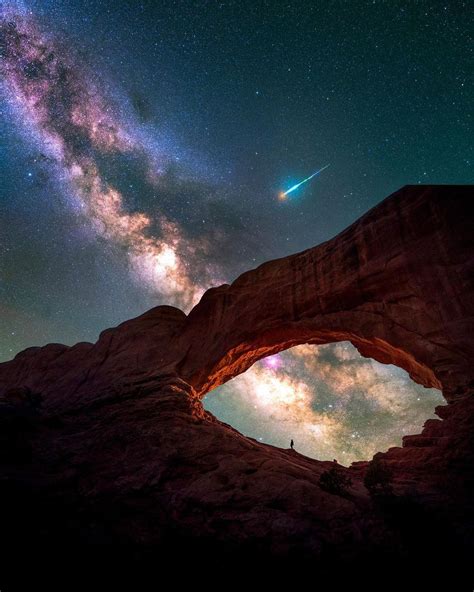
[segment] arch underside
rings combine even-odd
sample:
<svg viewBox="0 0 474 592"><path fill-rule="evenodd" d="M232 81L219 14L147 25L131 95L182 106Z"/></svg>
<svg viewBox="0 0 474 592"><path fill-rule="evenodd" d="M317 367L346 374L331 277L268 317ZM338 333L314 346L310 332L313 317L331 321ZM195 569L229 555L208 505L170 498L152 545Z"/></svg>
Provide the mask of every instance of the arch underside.
<svg viewBox="0 0 474 592"><path fill-rule="evenodd" d="M197 391L201 398L215 388L225 383L248 370L253 364L264 358L294 347L305 344L318 346L332 343L348 341L356 348L363 357L370 358L384 364L391 364L399 367L406 371L412 380L428 388L436 388L442 390L442 385L430 368L416 360L410 353L383 340L376 337L371 339L363 338L351 332L344 331L314 330L299 328L269 331L228 351L209 373Z"/></svg>

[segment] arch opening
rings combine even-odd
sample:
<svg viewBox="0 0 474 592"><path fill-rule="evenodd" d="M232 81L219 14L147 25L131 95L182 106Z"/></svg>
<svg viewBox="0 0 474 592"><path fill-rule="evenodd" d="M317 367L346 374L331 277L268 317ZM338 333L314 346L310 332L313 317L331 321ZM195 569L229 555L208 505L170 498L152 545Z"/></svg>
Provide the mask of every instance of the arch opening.
<svg viewBox="0 0 474 592"><path fill-rule="evenodd" d="M287 449L292 438L299 453L322 460L336 460L346 466L355 461L370 459L377 452L401 445L403 436L420 433L426 419L435 418L434 408L445 402L439 389L426 387L414 382L406 371L396 365L383 363L361 355L354 345L347 341L320 345L308 344L296 346L260 359L245 372L207 394L203 401L205 408L222 421L231 425L245 435L262 442Z"/></svg>

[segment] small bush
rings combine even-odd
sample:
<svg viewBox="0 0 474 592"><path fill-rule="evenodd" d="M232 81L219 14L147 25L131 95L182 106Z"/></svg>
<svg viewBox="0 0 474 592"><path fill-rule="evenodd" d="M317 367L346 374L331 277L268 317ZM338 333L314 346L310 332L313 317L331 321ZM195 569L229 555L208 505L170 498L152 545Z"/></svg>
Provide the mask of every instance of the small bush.
<svg viewBox="0 0 474 592"><path fill-rule="evenodd" d="M322 473L319 480L320 487L330 493L338 495L343 495L348 493L348 489L352 486L352 479L334 466L332 468Z"/></svg>
<svg viewBox="0 0 474 592"><path fill-rule="evenodd" d="M388 495L392 493L392 472L386 464L378 458L374 458L370 463L366 474L364 478L364 485L372 495L377 495L381 494Z"/></svg>

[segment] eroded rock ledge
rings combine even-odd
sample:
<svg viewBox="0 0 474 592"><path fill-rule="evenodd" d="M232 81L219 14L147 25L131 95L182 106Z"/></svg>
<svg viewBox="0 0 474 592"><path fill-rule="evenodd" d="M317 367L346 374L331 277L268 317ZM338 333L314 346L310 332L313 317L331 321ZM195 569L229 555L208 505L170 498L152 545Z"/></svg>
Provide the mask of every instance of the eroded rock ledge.
<svg viewBox="0 0 474 592"><path fill-rule="evenodd" d="M161 306L101 334L97 344L81 343L71 347L56 344L24 350L12 361L0 365L0 386L3 451L0 458L3 489L3 519L10 537L27 537L44 547L60 535L85 545L99 541L169 548L170 542L204 540L235 552L257 551L269 557L296 555L315 561L329 556L350 561L383 549L387 556L410 555L409 526L389 517L397 512L422 508L423 517L436 515L436 529L458 553L471 552L473 535L474 385L474 197L472 188L460 186L407 186L381 203L332 240L301 253L267 263L242 275L234 283L209 290L188 316L173 307ZM245 370L262 357L301 343L319 344L349 339L363 355L404 367L417 382L442 389L448 404L437 409L440 420L428 420L421 435L405 437L403 447L391 449L382 457L395 475L390 511L370 496L363 483L367 462L342 470L351 476L353 484L347 495L335 495L320 488L319 476L332 465L248 439L204 411L199 399L213 388ZM20 499L36 510L25 522L11 524L11 513L4 509Z"/></svg>

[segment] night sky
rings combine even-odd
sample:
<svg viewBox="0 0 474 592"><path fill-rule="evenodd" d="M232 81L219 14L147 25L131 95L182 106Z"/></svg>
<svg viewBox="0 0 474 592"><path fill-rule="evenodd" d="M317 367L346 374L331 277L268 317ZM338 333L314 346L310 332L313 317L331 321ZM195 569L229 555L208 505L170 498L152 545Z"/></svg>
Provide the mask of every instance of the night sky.
<svg viewBox="0 0 474 592"><path fill-rule="evenodd" d="M25 347L53 342L95 341L101 331L161 303L172 304L188 311L207 287L230 281L263 261L297 252L330 238L392 192L409 183L472 183L472 6L469 2L404 2L390 1L266 2L42 0L0 3L1 100L0 269L0 360L8 360ZM401 370L362 359L350 345L338 344L317 349L304 346L263 362L206 398L206 407L250 436L285 447L292 436L301 451L324 459L336 455L344 463L400 442L401 434L417 432L441 399L440 393L413 385ZM330 167L281 201L277 195L329 163Z"/></svg>

